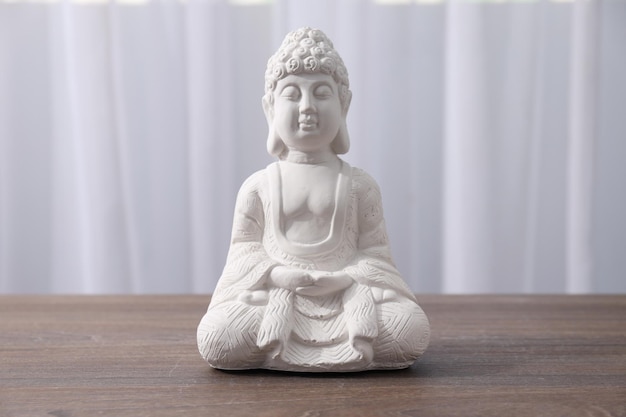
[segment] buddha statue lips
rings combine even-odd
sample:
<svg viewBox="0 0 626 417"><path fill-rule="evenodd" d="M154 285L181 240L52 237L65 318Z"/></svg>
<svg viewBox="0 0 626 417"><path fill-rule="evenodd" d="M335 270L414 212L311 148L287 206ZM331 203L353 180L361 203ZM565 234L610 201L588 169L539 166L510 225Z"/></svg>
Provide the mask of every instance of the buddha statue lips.
<svg viewBox="0 0 626 417"><path fill-rule="evenodd" d="M374 179L362 170L351 166L338 157L350 148L345 120L351 97L347 72L331 41L319 29L301 28L287 35L281 47L268 61L263 106L269 126L267 150L279 160L253 174L244 182L237 196L230 247L225 266L209 306L198 327L198 348L203 358L214 368L232 370L256 368L304 372L348 372L375 369L399 369L409 367L427 348L430 332L429 321L393 263L385 228L380 191ZM314 131L315 141L300 141Z"/></svg>
<svg viewBox="0 0 626 417"><path fill-rule="evenodd" d="M298 122L300 126L303 130L311 130L317 127L317 119L311 116L306 116L308 117L300 118Z"/></svg>

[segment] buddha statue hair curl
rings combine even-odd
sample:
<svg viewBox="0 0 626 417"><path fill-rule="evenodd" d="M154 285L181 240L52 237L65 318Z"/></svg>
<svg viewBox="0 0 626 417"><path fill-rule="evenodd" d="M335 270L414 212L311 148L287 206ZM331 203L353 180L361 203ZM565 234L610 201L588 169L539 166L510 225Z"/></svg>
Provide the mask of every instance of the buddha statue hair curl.
<svg viewBox="0 0 626 417"><path fill-rule="evenodd" d="M348 72L343 61L335 49L331 40L320 30L308 27L303 27L287 34L280 47L268 61L265 76L265 94L263 100L267 106L274 106L273 94L278 81L289 75L296 75L304 73L322 73L332 76L338 87L339 98L344 115L344 120L335 139L330 146L336 154L345 154L349 149L349 138L345 118L351 99L352 94L349 88ZM282 159L286 153L286 147L280 137L276 133L268 117L269 131L267 147L269 153Z"/></svg>

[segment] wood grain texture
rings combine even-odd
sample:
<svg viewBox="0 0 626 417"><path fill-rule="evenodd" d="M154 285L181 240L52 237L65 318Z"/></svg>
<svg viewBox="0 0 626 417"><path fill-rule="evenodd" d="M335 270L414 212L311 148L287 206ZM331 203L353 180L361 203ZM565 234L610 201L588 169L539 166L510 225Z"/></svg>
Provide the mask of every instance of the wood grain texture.
<svg viewBox="0 0 626 417"><path fill-rule="evenodd" d="M345 374L295 374L264 371L224 372L210 369L196 352L195 329L210 299L205 296L0 296L0 417L48 416L65 417L92 416L376 416L626 416L626 296L432 296L417 297L432 322L431 345L420 361L407 370Z"/></svg>

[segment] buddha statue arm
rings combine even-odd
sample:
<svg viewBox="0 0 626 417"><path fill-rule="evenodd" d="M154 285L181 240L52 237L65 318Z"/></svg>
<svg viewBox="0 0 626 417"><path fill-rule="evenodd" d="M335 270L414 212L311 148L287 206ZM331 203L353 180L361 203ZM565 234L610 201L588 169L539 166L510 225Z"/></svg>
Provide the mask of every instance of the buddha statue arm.
<svg viewBox="0 0 626 417"><path fill-rule="evenodd" d="M342 270L357 282L371 287L376 299L383 294L400 294L414 301L414 296L409 288L400 275L392 259L382 209L382 199L378 185L373 178L363 171L355 168L353 174L356 189L355 190L358 207L357 211L359 236L357 253L353 260Z"/></svg>
<svg viewBox="0 0 626 417"><path fill-rule="evenodd" d="M226 301L245 298L254 302L252 293L266 290L269 273L278 264L271 259L264 248L262 242L265 223L263 203L260 194L260 183L264 177L263 172L259 171L246 180L239 191L236 202L230 248L224 269L214 294L212 304L216 305Z"/></svg>

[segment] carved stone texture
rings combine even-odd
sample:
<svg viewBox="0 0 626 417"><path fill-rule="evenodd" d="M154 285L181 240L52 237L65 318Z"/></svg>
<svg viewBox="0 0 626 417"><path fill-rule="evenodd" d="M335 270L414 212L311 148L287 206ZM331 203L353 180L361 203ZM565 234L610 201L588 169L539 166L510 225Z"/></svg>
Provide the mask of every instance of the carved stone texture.
<svg viewBox="0 0 626 417"><path fill-rule="evenodd" d="M230 247L225 267L207 311L199 324L197 334L199 351L212 367L228 370L259 368L303 372L335 372L407 368L427 349L430 332L429 321L392 261L383 217L380 191L375 181L365 171L350 166L338 157L350 148L345 119L352 99L345 65L324 32L306 27L289 33L280 48L268 61L263 106L269 127L267 149L279 160L248 177L238 192Z"/></svg>

